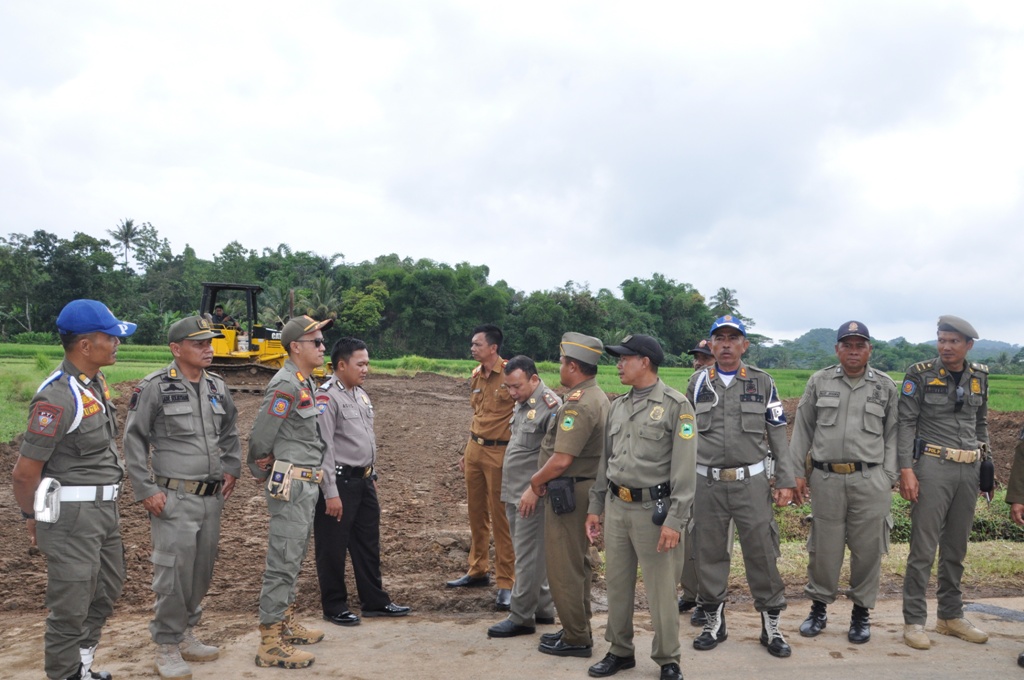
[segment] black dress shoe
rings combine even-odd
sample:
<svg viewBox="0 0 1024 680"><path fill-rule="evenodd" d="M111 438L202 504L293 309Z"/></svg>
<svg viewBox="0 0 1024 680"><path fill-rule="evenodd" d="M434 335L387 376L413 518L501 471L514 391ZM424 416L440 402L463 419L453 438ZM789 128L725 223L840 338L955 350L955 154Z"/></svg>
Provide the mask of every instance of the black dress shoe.
<svg viewBox="0 0 1024 680"><path fill-rule="evenodd" d="M369 610L363 608L362 614L364 618L379 617L400 617L408 615L411 611L411 607L398 605L392 602L382 608Z"/></svg>
<svg viewBox="0 0 1024 680"><path fill-rule="evenodd" d="M536 616L535 621L537 625L553 625L555 622L555 617L551 616L551 617Z"/></svg>
<svg viewBox="0 0 1024 680"><path fill-rule="evenodd" d="M560 640L565 630L560 630L553 633L545 633L540 636L540 642L543 644L553 644L559 640Z"/></svg>
<svg viewBox="0 0 1024 680"><path fill-rule="evenodd" d="M760 643L767 648L767 651L773 656L780 658L788 658L791 654L791 648L785 640L779 626L780 612L779 608L766 611L762 612L762 629L760 637Z"/></svg>
<svg viewBox="0 0 1024 680"><path fill-rule="evenodd" d="M680 613L684 613L694 609L698 604L694 601L686 601L683 597L679 597L678 602L678 610Z"/></svg>
<svg viewBox="0 0 1024 680"><path fill-rule="evenodd" d="M613 675L622 670L634 668L636 664L635 656L621 657L608 652L603 659L590 667L587 673L592 677L607 677Z"/></svg>
<svg viewBox="0 0 1024 680"><path fill-rule="evenodd" d="M344 611L336 614L324 614L323 619L336 625L345 626L352 626L359 625L361 618L349 610Z"/></svg>
<svg viewBox="0 0 1024 680"><path fill-rule="evenodd" d="M851 643L858 644L862 644L870 641L870 628L869 609L854 604L852 612L850 627L848 633L848 639Z"/></svg>
<svg viewBox="0 0 1024 680"><path fill-rule="evenodd" d="M490 627L487 632L488 637L495 638L506 638L524 635L531 635L536 632L536 628L532 626L517 624L510 619L506 619Z"/></svg>
<svg viewBox="0 0 1024 680"><path fill-rule="evenodd" d="M560 636L559 639L551 644L541 643L538 648L540 652L551 655L567 657L574 657L589 658L592 654L592 645L573 645L565 643Z"/></svg>
<svg viewBox="0 0 1024 680"><path fill-rule="evenodd" d="M691 626L698 627L704 626L707 620L706 614L702 606L696 605L693 610L690 619Z"/></svg>
<svg viewBox="0 0 1024 680"><path fill-rule="evenodd" d="M800 626L799 631L801 636L806 637L814 637L827 627L827 621L826 604L819 601L812 601L810 613Z"/></svg>
<svg viewBox="0 0 1024 680"><path fill-rule="evenodd" d="M660 674L660 680L683 680L683 675L679 665L675 663L670 663L662 666Z"/></svg>
<svg viewBox="0 0 1024 680"><path fill-rule="evenodd" d="M488 575L472 576L465 574L462 577L446 582L446 587L450 588L465 587L485 587L490 585L490 580Z"/></svg>
<svg viewBox="0 0 1024 680"><path fill-rule="evenodd" d="M511 590L506 588L498 588L495 603L497 609L507 611L510 609L511 599Z"/></svg>

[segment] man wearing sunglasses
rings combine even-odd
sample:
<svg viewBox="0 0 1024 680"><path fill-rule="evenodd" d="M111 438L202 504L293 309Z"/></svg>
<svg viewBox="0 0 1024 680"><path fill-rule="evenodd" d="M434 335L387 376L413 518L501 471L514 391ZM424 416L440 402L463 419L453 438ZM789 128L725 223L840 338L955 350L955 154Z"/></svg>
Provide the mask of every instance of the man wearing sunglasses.
<svg viewBox="0 0 1024 680"><path fill-rule="evenodd" d="M978 334L971 324L957 316L945 315L938 319L937 337L938 357L909 367L902 385L898 408L898 452L901 496L912 503L912 528L903 589L904 642L914 649L928 649L932 645L924 627L927 619L926 588L938 548L938 603L936 632L976 643L985 643L989 637L964 617L961 580L978 495L981 460L988 456L989 439L987 421L988 367L965 360Z"/></svg>
<svg viewBox="0 0 1024 680"><path fill-rule="evenodd" d="M211 583L219 543L222 508L241 473L241 446L236 426L237 410L222 378L205 370L213 361L212 339L225 337L203 317L191 316L172 324L168 332L168 341L174 360L167 366L146 376L136 387L130 400L124 438L125 458L135 498L145 508L150 520L153 568L154 618L149 627L156 649L156 669L161 678L191 678L188 661L203 662L218 659L219 648L202 643L193 632L203 613L201 603Z"/></svg>
<svg viewBox="0 0 1024 680"><path fill-rule="evenodd" d="M254 476L261 480L270 478L267 488L267 502L270 515L268 548L259 608L260 640L255 665L302 669L314 663L315 655L292 646L316 643L323 639L324 632L299 625L294 616L295 589L300 568L308 546L322 473L321 466L326 446L317 424L316 387L311 378L312 371L323 364L324 342L321 331L332 326L333 320L316 321L307 315L287 321L281 332L281 341L289 356L284 365L271 380L253 425L247 461Z"/></svg>

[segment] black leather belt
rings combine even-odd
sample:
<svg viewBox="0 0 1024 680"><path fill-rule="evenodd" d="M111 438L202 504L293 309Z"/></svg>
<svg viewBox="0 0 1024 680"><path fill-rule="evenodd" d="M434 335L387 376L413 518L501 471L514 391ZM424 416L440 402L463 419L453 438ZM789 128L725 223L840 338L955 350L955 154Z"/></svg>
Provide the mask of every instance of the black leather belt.
<svg viewBox="0 0 1024 680"><path fill-rule="evenodd" d="M200 481L182 480L163 477L155 477L155 483L159 486L166 488L173 491L180 488L187 493L200 496L212 496L218 493L222 485L222 481Z"/></svg>
<svg viewBox="0 0 1024 680"><path fill-rule="evenodd" d="M656 500L669 496L671 491L669 483L662 483L650 488L630 488L620 486L608 479L608 485L613 494L625 502L638 502ZM647 498L643 498L646 491Z"/></svg>
<svg viewBox="0 0 1024 680"><path fill-rule="evenodd" d="M817 469L838 474L850 474L874 467L878 465L877 463L864 463L860 462L844 463L825 463L812 460L813 467Z"/></svg>
<svg viewBox="0 0 1024 680"><path fill-rule="evenodd" d="M374 470L373 466L360 466L338 465L336 467L336 474L338 478L367 478L371 476Z"/></svg>
<svg viewBox="0 0 1024 680"><path fill-rule="evenodd" d="M509 442L506 440L488 440L471 433L471 440L478 444L482 446L506 446Z"/></svg>

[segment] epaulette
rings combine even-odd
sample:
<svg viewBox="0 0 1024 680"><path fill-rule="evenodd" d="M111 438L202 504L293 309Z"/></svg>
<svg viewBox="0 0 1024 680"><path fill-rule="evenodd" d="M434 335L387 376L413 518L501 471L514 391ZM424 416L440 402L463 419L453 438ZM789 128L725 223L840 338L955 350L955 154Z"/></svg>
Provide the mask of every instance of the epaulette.
<svg viewBox="0 0 1024 680"><path fill-rule="evenodd" d="M715 366L711 366L705 369L707 373L707 378L709 381L715 379L717 372Z"/></svg>
<svg viewBox="0 0 1024 680"><path fill-rule="evenodd" d="M895 386L896 384L895 380L886 372L869 365L867 367L867 371L873 373L873 375L881 379L886 379Z"/></svg>
<svg viewBox="0 0 1024 680"><path fill-rule="evenodd" d="M935 359L919 362L910 367L908 371L912 371L920 373L931 369L934 365Z"/></svg>
<svg viewBox="0 0 1024 680"><path fill-rule="evenodd" d="M545 391L543 395L543 399L549 408L553 408L557 407L558 403L557 396L553 393L549 391Z"/></svg>
<svg viewBox="0 0 1024 680"><path fill-rule="evenodd" d="M168 378L176 380L180 380L181 378L175 368L168 366L161 370L161 372L165 378Z"/></svg>
<svg viewBox="0 0 1024 680"><path fill-rule="evenodd" d="M974 371L985 373L989 373L988 365L974 362L970 362L970 368Z"/></svg>
<svg viewBox="0 0 1024 680"><path fill-rule="evenodd" d="M664 395L678 403L682 403L686 401L685 395L678 390L669 386L666 384L663 391Z"/></svg>
<svg viewBox="0 0 1024 680"><path fill-rule="evenodd" d="M566 401L579 401L583 395L584 391L583 389L577 389L566 397Z"/></svg>
<svg viewBox="0 0 1024 680"><path fill-rule="evenodd" d="M218 373L217 373L210 371L205 371L208 375L212 377L221 380L223 383L224 379L223 376Z"/></svg>
<svg viewBox="0 0 1024 680"><path fill-rule="evenodd" d="M740 377L746 377L744 374L744 369L745 369L751 372L765 374L767 375L767 372L762 369L753 366L742 364L737 374Z"/></svg>

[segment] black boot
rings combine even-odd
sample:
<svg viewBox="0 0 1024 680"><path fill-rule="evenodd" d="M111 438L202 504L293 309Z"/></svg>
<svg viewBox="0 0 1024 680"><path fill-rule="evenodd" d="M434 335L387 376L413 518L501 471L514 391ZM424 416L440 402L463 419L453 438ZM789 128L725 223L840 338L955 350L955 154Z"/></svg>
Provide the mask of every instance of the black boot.
<svg viewBox="0 0 1024 680"><path fill-rule="evenodd" d="M691 626L698 627L703 627L707 621L707 617L702 605L699 602L692 611L690 621Z"/></svg>
<svg viewBox="0 0 1024 680"><path fill-rule="evenodd" d="M826 604L819 601L812 601L812 605L808 617L804 620L799 629L800 635L804 637L816 637L827 625L827 621Z"/></svg>
<svg viewBox="0 0 1024 680"><path fill-rule="evenodd" d="M869 609L855 604L852 610L851 621L847 639L852 643L857 644L862 644L870 641L870 632Z"/></svg>
<svg viewBox="0 0 1024 680"><path fill-rule="evenodd" d="M760 637L761 644L766 647L769 653L775 657L784 658L791 656L791 648L785 640L781 632L779 624L780 612L778 608L762 612L762 629Z"/></svg>
<svg viewBox="0 0 1024 680"><path fill-rule="evenodd" d="M702 605L702 609L707 617L701 634L693 642L694 649L705 651L715 648L720 642L724 642L728 637L724 613L724 603L721 603L712 609L709 605Z"/></svg>

